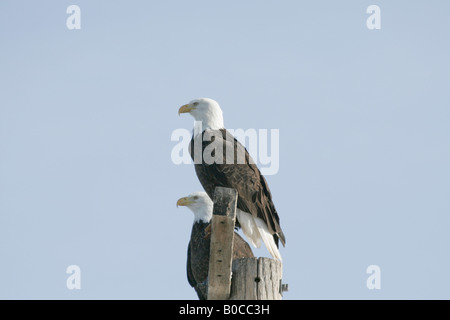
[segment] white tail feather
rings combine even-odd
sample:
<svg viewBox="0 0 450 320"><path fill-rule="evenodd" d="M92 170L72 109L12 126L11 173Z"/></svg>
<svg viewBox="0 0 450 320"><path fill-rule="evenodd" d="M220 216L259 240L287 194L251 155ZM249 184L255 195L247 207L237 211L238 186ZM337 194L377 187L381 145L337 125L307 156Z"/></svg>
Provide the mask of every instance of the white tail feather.
<svg viewBox="0 0 450 320"><path fill-rule="evenodd" d="M282 262L282 259L279 251L272 234L269 231L266 224L263 220L259 218L255 218L255 220L258 230L265 245L269 252L274 258L280 260L278 261Z"/></svg>
<svg viewBox="0 0 450 320"><path fill-rule="evenodd" d="M242 210L237 209L237 218L244 234L254 247L259 248L261 245L261 237L252 215L246 212L240 211Z"/></svg>
<svg viewBox="0 0 450 320"><path fill-rule="evenodd" d="M259 218L255 218L249 213L237 209L237 218L244 234L249 241L254 247L259 248L261 245L261 238L264 243L267 249L273 258L277 259L281 262L282 261L281 256L272 234L270 233L266 224L263 220Z"/></svg>

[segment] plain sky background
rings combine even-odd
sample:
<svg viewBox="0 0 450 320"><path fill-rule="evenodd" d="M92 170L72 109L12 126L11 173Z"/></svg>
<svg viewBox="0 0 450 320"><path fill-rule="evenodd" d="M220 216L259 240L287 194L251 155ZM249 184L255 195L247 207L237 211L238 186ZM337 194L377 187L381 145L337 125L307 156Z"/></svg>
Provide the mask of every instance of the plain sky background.
<svg viewBox="0 0 450 320"><path fill-rule="evenodd" d="M185 262L193 215L185 208L175 208L176 199L202 189L192 165L174 165L171 160L173 130L180 128L192 129L193 121L189 115L177 116L178 107L197 97L210 97L221 103L227 128L280 129L280 166L278 174L267 177L288 243L281 251L284 261L284 281L290 285L284 299L450 299L450 25L448 1L110 1L0 1L0 299L197 299L186 278ZM66 8L73 3L81 7L81 30L66 29ZM373 263L381 267L381 290L366 289L366 268ZM66 267L73 264L81 267L81 290L66 289ZM381 7L381 30L368 30L366 8L373 3Z"/></svg>

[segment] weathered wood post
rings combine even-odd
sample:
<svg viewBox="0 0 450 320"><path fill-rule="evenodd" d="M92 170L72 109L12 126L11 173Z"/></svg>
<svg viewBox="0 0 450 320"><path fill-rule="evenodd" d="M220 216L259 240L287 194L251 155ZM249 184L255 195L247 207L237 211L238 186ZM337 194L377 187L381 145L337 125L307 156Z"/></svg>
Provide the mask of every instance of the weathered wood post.
<svg viewBox="0 0 450 320"><path fill-rule="evenodd" d="M229 298L230 294L234 233L237 199L237 193L235 189L219 187L215 187L213 215L211 222L211 236L210 255L208 279L208 300L225 300Z"/></svg>
<svg viewBox="0 0 450 320"><path fill-rule="evenodd" d="M287 290L287 285L281 283L282 279L282 264L280 261L269 258L262 257L258 258L244 258L233 261L233 274L230 300L282 300L282 292Z"/></svg>
<svg viewBox="0 0 450 320"><path fill-rule="evenodd" d="M236 190L230 188L216 187L215 191L213 215L211 223L211 240L208 285L208 300L280 300L282 297L282 292L287 290L287 285L281 283L282 275L282 264L280 261L268 258L243 258L232 261L233 253L234 229L236 216L237 194Z"/></svg>

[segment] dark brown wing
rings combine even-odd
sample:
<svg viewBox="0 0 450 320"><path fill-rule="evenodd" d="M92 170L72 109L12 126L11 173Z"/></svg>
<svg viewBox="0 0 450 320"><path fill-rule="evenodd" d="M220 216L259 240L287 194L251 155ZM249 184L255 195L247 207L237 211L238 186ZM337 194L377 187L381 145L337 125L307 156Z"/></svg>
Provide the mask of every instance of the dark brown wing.
<svg viewBox="0 0 450 320"><path fill-rule="evenodd" d="M192 272L191 261L191 245L190 241L188 245L187 256L187 262L186 266L188 282L191 286L191 287L195 287L197 283L194 277Z"/></svg>
<svg viewBox="0 0 450 320"><path fill-rule="evenodd" d="M201 163L195 164L195 169L200 182L209 196L213 199L215 187L219 186L237 189L238 195L237 207L243 211L251 213L255 217L261 218L267 224L269 231L272 233L277 246L279 238L285 246L285 238L279 223L279 217L272 200L271 193L266 181L253 161L245 148L228 132L224 129L212 131L214 137L212 140L202 141L202 148L203 152L213 141L217 145L219 144L231 146L234 151L234 159L233 163L226 163L226 147L221 148L223 163L215 163L209 164L205 162L203 158ZM195 143L200 141L198 137L192 139L190 149L192 158L195 162L194 156ZM238 153L244 151L244 163L238 164Z"/></svg>
<svg viewBox="0 0 450 320"><path fill-rule="evenodd" d="M188 245L187 258L187 276L189 284L194 288L196 292L199 299L200 300L206 300L207 298L204 294L203 290L199 287L199 285L196 280L193 273L191 263L191 244L190 241Z"/></svg>
<svg viewBox="0 0 450 320"><path fill-rule="evenodd" d="M195 289L200 300L206 300L207 296L209 262L210 246L210 239L206 237L205 229L210 223L199 222L195 222L192 227L191 236L188 249L187 266L188 283Z"/></svg>

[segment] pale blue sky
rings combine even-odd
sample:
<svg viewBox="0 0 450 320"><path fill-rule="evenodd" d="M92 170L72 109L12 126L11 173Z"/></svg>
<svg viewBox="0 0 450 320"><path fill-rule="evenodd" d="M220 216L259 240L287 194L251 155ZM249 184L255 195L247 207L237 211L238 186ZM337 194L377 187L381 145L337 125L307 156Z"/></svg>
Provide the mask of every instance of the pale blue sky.
<svg viewBox="0 0 450 320"><path fill-rule="evenodd" d="M186 252L193 216L186 208L175 208L177 198L201 189L192 165L174 165L171 160L171 132L178 128L192 129L193 121L189 116L177 117L178 107L196 97L211 97L221 104L227 128L280 129L280 166L278 174L267 177L288 243L281 251L284 261L284 281L290 285L285 299L371 299L450 298L450 197L450 42L449 1L244 1L22 1L2 0L0 10L0 298L29 299L196 299L195 291L188 285L185 272ZM73 263L81 267L81 290L67 290L65 269ZM366 29L366 8L373 3L381 6L381 30ZM66 29L66 8L73 3L81 7L81 30ZM373 263L381 267L381 290L366 289L366 268Z"/></svg>

